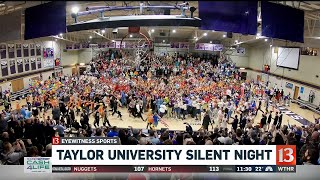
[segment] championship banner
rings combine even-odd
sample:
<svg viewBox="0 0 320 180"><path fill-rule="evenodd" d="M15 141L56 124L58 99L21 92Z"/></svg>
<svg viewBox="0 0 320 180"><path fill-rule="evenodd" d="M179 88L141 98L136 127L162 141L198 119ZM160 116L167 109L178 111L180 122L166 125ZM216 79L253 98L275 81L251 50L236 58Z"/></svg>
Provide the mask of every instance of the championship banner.
<svg viewBox="0 0 320 180"><path fill-rule="evenodd" d="M50 68L54 67L54 62L53 58L45 58L47 59L43 59L43 68Z"/></svg>
<svg viewBox="0 0 320 180"><path fill-rule="evenodd" d="M213 51L214 49L214 45L209 43L204 43L203 48L204 46L204 50L209 51Z"/></svg>
<svg viewBox="0 0 320 180"><path fill-rule="evenodd" d="M126 42L126 49L135 49L136 48L135 43L131 42Z"/></svg>
<svg viewBox="0 0 320 180"><path fill-rule="evenodd" d="M148 173L171 172L192 172L196 173L201 172L274 172L296 172L296 146L292 145L255 145L237 146L231 145L215 146L213 149L212 146L195 145L189 146L182 145L168 146L152 146L148 145L130 146L122 146L118 137L111 138L105 137L87 137L83 138L77 137L72 138L64 137L52 137L52 157L46 160L47 168L42 168L43 171L80 173L81 172L144 172ZM31 159L27 163L25 158L24 166L29 172L33 169ZM34 163L37 164L45 164L43 163Z"/></svg>
<svg viewBox="0 0 320 180"><path fill-rule="evenodd" d="M27 44L23 44L23 56L25 57L29 57L29 45Z"/></svg>
<svg viewBox="0 0 320 180"><path fill-rule="evenodd" d="M204 43L196 43L195 48L195 50L204 50Z"/></svg>
<svg viewBox="0 0 320 180"><path fill-rule="evenodd" d="M8 44L8 57L11 59L15 58L15 45L13 44Z"/></svg>
<svg viewBox="0 0 320 180"><path fill-rule="evenodd" d="M35 56L35 44L31 44L29 45L30 49L30 56Z"/></svg>
<svg viewBox="0 0 320 180"><path fill-rule="evenodd" d="M66 48L64 49L68 50L72 50L73 48L73 44L66 44Z"/></svg>
<svg viewBox="0 0 320 180"><path fill-rule="evenodd" d="M21 58L22 56L22 48L21 44L16 44L16 52L17 58Z"/></svg>
<svg viewBox="0 0 320 180"><path fill-rule="evenodd" d="M126 45L125 44L127 43L123 42L122 43L122 44L120 43L122 42L120 41L116 41L116 48L118 49L122 48L120 49L125 49ZM120 44L123 46L121 48L120 45Z"/></svg>
<svg viewBox="0 0 320 180"><path fill-rule="evenodd" d="M170 47L171 48L179 48L179 42L171 42Z"/></svg>
<svg viewBox="0 0 320 180"><path fill-rule="evenodd" d="M36 56L41 56L41 45L40 44L36 44Z"/></svg>
<svg viewBox="0 0 320 180"><path fill-rule="evenodd" d="M213 51L222 51L223 49L223 45L221 44L214 44L213 48L214 46Z"/></svg>
<svg viewBox="0 0 320 180"><path fill-rule="evenodd" d="M30 58L31 64L31 70L36 70L36 59L34 58Z"/></svg>
<svg viewBox="0 0 320 180"><path fill-rule="evenodd" d="M0 44L0 59L6 59L7 58L7 54L5 53L7 53L6 46L7 48L6 44Z"/></svg>
<svg viewBox="0 0 320 180"><path fill-rule="evenodd" d="M24 59L24 67L25 67L24 71L29 71L30 69L30 61L27 57L27 59Z"/></svg>
<svg viewBox="0 0 320 180"><path fill-rule="evenodd" d="M1 68L3 78L4 76L8 76L8 64L7 60L1 60Z"/></svg>
<svg viewBox="0 0 320 180"><path fill-rule="evenodd" d="M179 49L189 49L189 43L187 42L180 42L179 45Z"/></svg>
<svg viewBox="0 0 320 180"><path fill-rule="evenodd" d="M11 74L15 74L16 72L16 62L13 58L13 60L9 60L10 68L10 72Z"/></svg>
<svg viewBox="0 0 320 180"><path fill-rule="evenodd" d="M23 71L23 59L17 59L17 65L18 73L22 73Z"/></svg>
<svg viewBox="0 0 320 180"><path fill-rule="evenodd" d="M196 43L195 46L195 50L199 50L214 51L221 51L223 50L223 46L222 44L218 44L204 43Z"/></svg>
<svg viewBox="0 0 320 180"><path fill-rule="evenodd" d="M37 68L40 69L42 68L41 63L42 65L41 61L41 57L38 57L37 60Z"/></svg>
<svg viewBox="0 0 320 180"><path fill-rule="evenodd" d="M98 43L98 47L101 48L105 48L106 47L106 43L104 42L100 43Z"/></svg>
<svg viewBox="0 0 320 180"><path fill-rule="evenodd" d="M78 50L79 50L81 46L80 43L76 43L74 44L73 45L73 49Z"/></svg>
<svg viewBox="0 0 320 180"><path fill-rule="evenodd" d="M116 46L116 42L107 42L106 46L108 47L106 48L115 48Z"/></svg>
<svg viewBox="0 0 320 180"><path fill-rule="evenodd" d="M90 43L82 43L81 46L82 49L86 49L90 47L89 44Z"/></svg>

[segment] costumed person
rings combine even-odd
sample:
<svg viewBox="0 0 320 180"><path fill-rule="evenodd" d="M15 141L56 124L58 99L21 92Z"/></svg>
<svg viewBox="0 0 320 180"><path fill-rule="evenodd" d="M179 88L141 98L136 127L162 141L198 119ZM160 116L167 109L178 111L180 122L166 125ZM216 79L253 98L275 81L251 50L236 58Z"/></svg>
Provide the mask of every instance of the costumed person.
<svg viewBox="0 0 320 180"><path fill-rule="evenodd" d="M149 126L151 129L154 129L154 124L153 126L154 122L152 109L149 109L149 111L147 117L147 125L146 129L148 129Z"/></svg>

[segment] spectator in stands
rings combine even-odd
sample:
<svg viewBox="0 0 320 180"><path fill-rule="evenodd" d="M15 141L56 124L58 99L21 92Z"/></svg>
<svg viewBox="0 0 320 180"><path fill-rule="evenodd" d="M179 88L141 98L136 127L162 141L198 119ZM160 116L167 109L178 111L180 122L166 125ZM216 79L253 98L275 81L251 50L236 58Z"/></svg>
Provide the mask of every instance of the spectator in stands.
<svg viewBox="0 0 320 180"><path fill-rule="evenodd" d="M58 122L58 123L54 128L60 137L64 137L65 132L64 132L66 128L63 126L61 121Z"/></svg>
<svg viewBox="0 0 320 180"><path fill-rule="evenodd" d="M7 165L19 165L20 163L20 159L24 159L22 158L27 155L27 152L23 141L21 140L17 140L12 144L9 142L4 142L3 145L3 153L1 154L2 156L2 164Z"/></svg>
<svg viewBox="0 0 320 180"><path fill-rule="evenodd" d="M118 137L117 127L115 126L113 126L113 128L111 130L107 135L107 137Z"/></svg>
<svg viewBox="0 0 320 180"><path fill-rule="evenodd" d="M159 144L160 142L159 138L158 138L156 133L154 132L156 131L151 130L149 133L150 142L155 145Z"/></svg>

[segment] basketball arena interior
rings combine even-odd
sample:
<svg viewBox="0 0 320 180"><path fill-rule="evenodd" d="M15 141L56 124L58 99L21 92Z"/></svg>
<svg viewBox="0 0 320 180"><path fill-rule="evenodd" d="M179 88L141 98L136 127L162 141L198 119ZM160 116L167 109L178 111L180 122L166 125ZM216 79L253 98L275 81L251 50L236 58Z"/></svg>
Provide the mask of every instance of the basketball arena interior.
<svg viewBox="0 0 320 180"><path fill-rule="evenodd" d="M51 137L118 137L123 145L297 145L297 165L319 165L320 119L320 39L320 1L138 1L0 1L0 88L1 106L0 141L1 161L3 165L23 165L23 157L51 157ZM193 179L187 175L186 177L171 177L171 179ZM15 156L9 155L21 149L22 154Z"/></svg>

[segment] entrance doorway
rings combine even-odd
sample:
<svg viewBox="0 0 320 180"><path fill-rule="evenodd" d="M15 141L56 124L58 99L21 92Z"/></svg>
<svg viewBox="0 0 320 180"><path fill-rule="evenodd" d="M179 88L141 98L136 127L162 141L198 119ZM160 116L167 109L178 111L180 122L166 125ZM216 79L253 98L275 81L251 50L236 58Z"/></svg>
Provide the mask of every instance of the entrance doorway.
<svg viewBox="0 0 320 180"><path fill-rule="evenodd" d="M294 94L293 99L297 99L299 94L299 89L301 89L297 86L295 86Z"/></svg>

